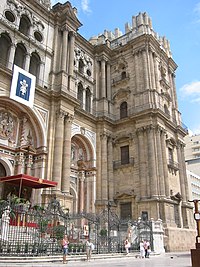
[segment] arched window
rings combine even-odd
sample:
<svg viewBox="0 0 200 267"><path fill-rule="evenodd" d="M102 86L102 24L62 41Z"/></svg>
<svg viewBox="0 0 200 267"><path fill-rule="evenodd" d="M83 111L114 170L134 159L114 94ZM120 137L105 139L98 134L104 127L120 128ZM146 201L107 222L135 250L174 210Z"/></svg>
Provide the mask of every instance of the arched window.
<svg viewBox="0 0 200 267"><path fill-rule="evenodd" d="M35 75L37 80L38 80L39 76L40 66L40 58L38 54L34 52L31 55L30 64L29 71L31 74Z"/></svg>
<svg viewBox="0 0 200 267"><path fill-rule="evenodd" d="M10 38L7 34L3 33L2 33L0 37L0 52L1 50L0 57L0 63L5 66L7 66L7 65L9 58L9 53L11 44L11 40Z"/></svg>
<svg viewBox="0 0 200 267"><path fill-rule="evenodd" d="M31 23L29 19L26 15L22 15L19 26L19 31L25 35L27 36L29 34L29 30L31 25Z"/></svg>
<svg viewBox="0 0 200 267"><path fill-rule="evenodd" d="M120 106L120 119L124 118L128 116L127 113L127 102L123 102Z"/></svg>
<svg viewBox="0 0 200 267"><path fill-rule="evenodd" d="M79 82L78 88L78 92L77 97L80 102L81 107L83 107L83 85L80 83Z"/></svg>
<svg viewBox="0 0 200 267"><path fill-rule="evenodd" d="M88 112L92 111L91 110L91 93L89 88L87 88L86 91L86 106L85 110Z"/></svg>
<svg viewBox="0 0 200 267"><path fill-rule="evenodd" d="M84 73L84 63L82 59L81 60L80 58L79 63L78 69L80 73Z"/></svg>
<svg viewBox="0 0 200 267"><path fill-rule="evenodd" d="M26 53L27 52L26 49L23 44L19 43L21 44L17 44L16 51L15 50L14 64L22 68L24 68Z"/></svg>

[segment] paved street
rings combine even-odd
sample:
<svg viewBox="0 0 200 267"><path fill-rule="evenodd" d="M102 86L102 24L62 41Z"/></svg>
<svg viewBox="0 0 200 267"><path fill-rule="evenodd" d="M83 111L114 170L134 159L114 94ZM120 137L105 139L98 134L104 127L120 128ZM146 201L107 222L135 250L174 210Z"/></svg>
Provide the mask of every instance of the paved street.
<svg viewBox="0 0 200 267"><path fill-rule="evenodd" d="M165 255L152 256L148 259L140 259L133 257L126 256L118 258L94 259L96 260L92 259L90 262L82 261L71 261L65 266L74 266L85 267L83 266L99 267L105 265L109 266L122 267L177 267L191 267L191 257L189 253L169 253L171 254L166 253ZM23 262L25 263L6 263L1 261L0 266L7 267L21 266L26 267L57 267L62 266L64 265L60 262L36 263L26 263L26 261Z"/></svg>

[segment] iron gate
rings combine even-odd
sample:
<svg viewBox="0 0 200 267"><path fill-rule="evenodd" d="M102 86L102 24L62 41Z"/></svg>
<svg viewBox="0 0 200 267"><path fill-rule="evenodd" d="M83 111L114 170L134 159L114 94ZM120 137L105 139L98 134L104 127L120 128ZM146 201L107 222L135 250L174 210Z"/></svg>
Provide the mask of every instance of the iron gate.
<svg viewBox="0 0 200 267"><path fill-rule="evenodd" d="M19 255L17 256L51 255L62 254L61 240L66 233L70 239L69 253L85 253L85 240L88 236L94 244L96 253L120 253L124 251L124 240L131 229L131 234L130 238L132 243L132 250L138 250L140 239L147 239L152 241L151 226L149 222L136 222L128 220L121 220L111 209L109 205L98 214L89 213L69 214L69 210L61 208L59 201L54 197L48 205L43 207L37 206L31 207L29 203L23 203L16 197L0 203L1 232L0 235L0 255Z"/></svg>

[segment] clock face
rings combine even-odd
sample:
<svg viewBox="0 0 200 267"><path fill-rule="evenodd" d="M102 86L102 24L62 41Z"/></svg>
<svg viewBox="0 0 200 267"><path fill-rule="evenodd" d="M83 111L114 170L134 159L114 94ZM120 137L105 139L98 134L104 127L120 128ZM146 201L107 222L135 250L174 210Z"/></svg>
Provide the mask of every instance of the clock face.
<svg viewBox="0 0 200 267"><path fill-rule="evenodd" d="M195 213L194 216L195 220L200 220L200 213Z"/></svg>

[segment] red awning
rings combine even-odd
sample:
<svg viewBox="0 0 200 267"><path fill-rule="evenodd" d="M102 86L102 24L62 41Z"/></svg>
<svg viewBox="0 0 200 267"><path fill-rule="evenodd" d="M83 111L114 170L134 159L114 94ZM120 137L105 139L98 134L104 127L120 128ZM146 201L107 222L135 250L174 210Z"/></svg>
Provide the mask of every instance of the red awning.
<svg viewBox="0 0 200 267"><path fill-rule="evenodd" d="M42 188L55 187L57 184L57 182L46 180L39 178L31 176L24 174L20 174L16 175L3 177L0 177L0 182L4 182L9 183L16 185L20 186L18 187L26 186L28 187L37 189Z"/></svg>

